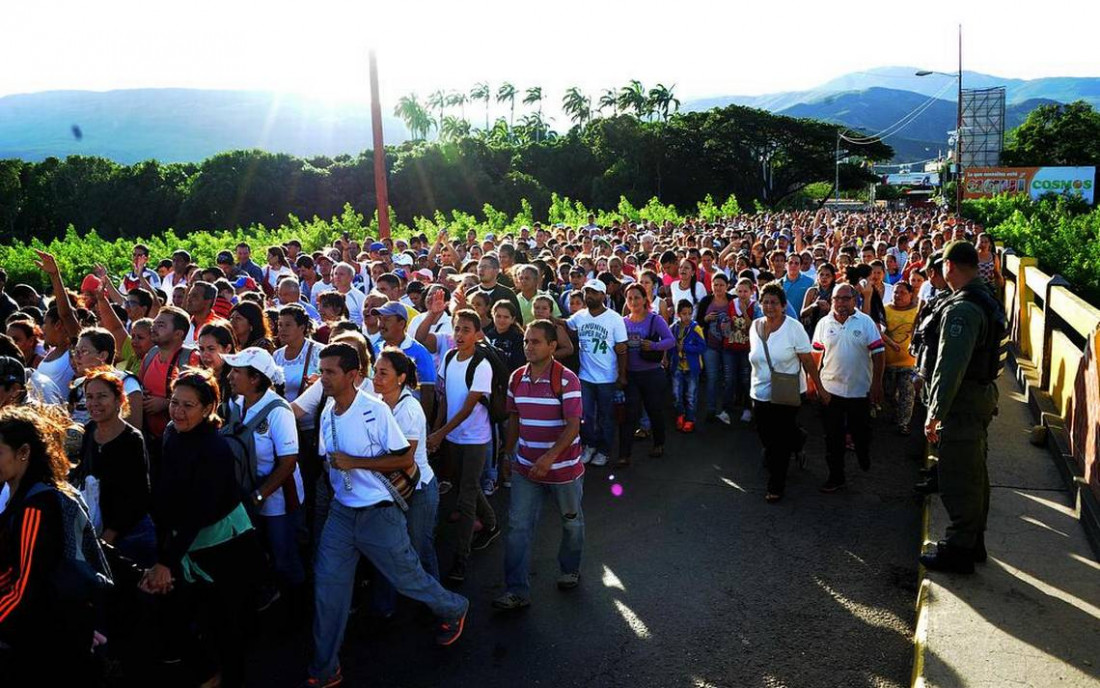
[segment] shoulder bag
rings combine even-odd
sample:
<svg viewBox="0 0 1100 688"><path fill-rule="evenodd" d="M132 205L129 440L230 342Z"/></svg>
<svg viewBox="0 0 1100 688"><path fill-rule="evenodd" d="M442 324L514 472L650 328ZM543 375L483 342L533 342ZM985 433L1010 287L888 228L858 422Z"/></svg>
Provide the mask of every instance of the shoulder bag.
<svg viewBox="0 0 1100 688"><path fill-rule="evenodd" d="M761 339L771 378L771 403L786 406L801 406L800 376L798 373L785 373L776 371L773 366L768 345L768 337L765 333L765 323L762 319L756 325L758 334Z"/></svg>

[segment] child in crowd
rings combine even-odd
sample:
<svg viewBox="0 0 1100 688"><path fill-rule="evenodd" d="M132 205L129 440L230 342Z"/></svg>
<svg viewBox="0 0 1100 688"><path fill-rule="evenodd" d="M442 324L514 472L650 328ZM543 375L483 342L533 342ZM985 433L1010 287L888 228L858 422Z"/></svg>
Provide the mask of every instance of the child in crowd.
<svg viewBox="0 0 1100 688"><path fill-rule="evenodd" d="M692 433L695 427L698 385L702 369L702 356L706 349L706 341L702 329L692 317L694 308L690 300L684 299L677 304L677 322L672 325L672 332L677 342L675 348L670 351L670 366L673 372L672 383L674 403L677 412L676 429L686 433Z"/></svg>

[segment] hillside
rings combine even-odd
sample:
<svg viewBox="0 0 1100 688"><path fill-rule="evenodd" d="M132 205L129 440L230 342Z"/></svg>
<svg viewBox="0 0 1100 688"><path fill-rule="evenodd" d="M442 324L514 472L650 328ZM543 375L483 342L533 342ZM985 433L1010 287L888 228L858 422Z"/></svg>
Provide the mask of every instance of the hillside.
<svg viewBox="0 0 1100 688"><path fill-rule="evenodd" d="M98 155L126 164L153 158L166 162L199 161L225 150L257 148L303 156L353 154L371 147L370 115L367 106L350 104L326 105L298 96L282 96L268 92L202 90L192 89L138 89L101 92L79 91L56 91L0 97L0 157L39 161L49 156ZM393 117L383 117L387 144L399 143L408 137L403 124ZM82 137L75 137L73 127L79 127Z"/></svg>

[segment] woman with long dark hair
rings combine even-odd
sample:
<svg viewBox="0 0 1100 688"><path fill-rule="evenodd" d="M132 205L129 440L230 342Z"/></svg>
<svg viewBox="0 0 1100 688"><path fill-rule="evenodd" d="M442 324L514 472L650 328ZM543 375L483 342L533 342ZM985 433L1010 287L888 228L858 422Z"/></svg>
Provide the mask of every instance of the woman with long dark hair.
<svg viewBox="0 0 1100 688"><path fill-rule="evenodd" d="M10 500L0 516L0 642L9 649L0 655L0 686L44 685L84 685L95 675L91 663L94 615L93 603L98 582L109 581L107 566L78 494L65 480L71 466L63 448L69 420L60 407L19 405L0 408L0 478L10 490ZM78 551L93 568L92 576L74 576L71 564Z"/></svg>
<svg viewBox="0 0 1100 688"><path fill-rule="evenodd" d="M166 429L160 471L153 489L153 516L158 535L157 563L145 573L139 588L150 594L168 594L178 585L187 585L189 593L187 611L195 616L199 632L184 649L184 657L201 678L219 681L222 686L243 686L248 649L255 634L256 583L262 557L252 524L242 502L234 470L235 458L225 438L218 433L221 421L214 413L221 393L211 371L188 367L173 381L169 403L170 423Z"/></svg>
<svg viewBox="0 0 1100 688"><path fill-rule="evenodd" d="M665 437L664 416L664 405L667 399L667 381L661 362L663 352L675 347L676 341L664 320L650 310L649 296L644 287L634 282L626 288L628 314L624 318L627 335L627 386L625 391L627 404L627 420L620 425L618 465L625 466L631 464L631 448L637 424L644 408L650 419L653 436L653 446L649 456L658 457L663 455Z"/></svg>
<svg viewBox="0 0 1100 688"><path fill-rule="evenodd" d="M218 406L218 415L224 417L226 414L224 406L232 396L228 378L230 367L224 364L223 355L236 353L237 347L234 332L226 322L215 322L204 325L199 334L198 343L201 366L213 373L219 385L220 395Z"/></svg>
<svg viewBox="0 0 1100 688"><path fill-rule="evenodd" d="M230 310L229 320L239 349L258 347L270 353L275 351L267 318L262 307L256 303L243 299Z"/></svg>
<svg viewBox="0 0 1100 688"><path fill-rule="evenodd" d="M398 424L412 448L419 473L419 482L413 494L407 501L406 522L411 542L425 571L434 578L439 579L439 570L434 537L439 501L438 481L428 462L426 443L427 421L419 401L412 395L418 384L417 370L414 362L400 348L386 347L380 353L375 365L373 383L374 392L390 407ZM375 611L385 615L393 612L396 596L391 585L381 578L374 595Z"/></svg>

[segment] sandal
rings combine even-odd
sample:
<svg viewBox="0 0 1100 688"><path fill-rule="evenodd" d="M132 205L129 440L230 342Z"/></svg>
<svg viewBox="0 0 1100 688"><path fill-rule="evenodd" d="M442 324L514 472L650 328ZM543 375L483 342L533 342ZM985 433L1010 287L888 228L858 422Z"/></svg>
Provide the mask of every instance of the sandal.
<svg viewBox="0 0 1100 688"><path fill-rule="evenodd" d="M650 432L643 428L639 428L634 431L633 435L635 439L640 440L648 439L650 436Z"/></svg>
<svg viewBox="0 0 1100 688"><path fill-rule="evenodd" d="M664 446L663 445L659 446L654 446L651 450L648 455L655 458L663 457L664 453Z"/></svg>

